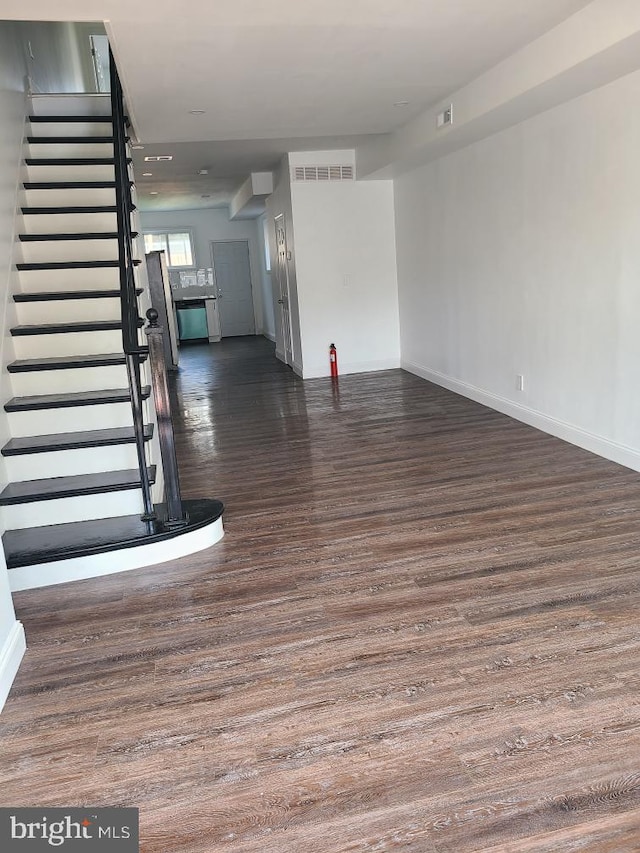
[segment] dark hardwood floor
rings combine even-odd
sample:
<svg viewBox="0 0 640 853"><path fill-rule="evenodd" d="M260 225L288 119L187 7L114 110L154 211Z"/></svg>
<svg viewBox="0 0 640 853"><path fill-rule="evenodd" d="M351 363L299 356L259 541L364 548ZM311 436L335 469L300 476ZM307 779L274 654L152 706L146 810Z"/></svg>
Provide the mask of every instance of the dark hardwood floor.
<svg viewBox="0 0 640 853"><path fill-rule="evenodd" d="M273 358L273 346L262 339L231 339L219 345L184 348L177 387L179 452L185 498L216 497L225 501L225 540L209 551L157 567L15 595L16 610L26 629L29 649L1 721L1 801L15 805L134 805L140 808L144 853L365 853L412 850L421 853L566 853L638 853L640 844L640 476L402 372L391 371L303 383Z"/></svg>

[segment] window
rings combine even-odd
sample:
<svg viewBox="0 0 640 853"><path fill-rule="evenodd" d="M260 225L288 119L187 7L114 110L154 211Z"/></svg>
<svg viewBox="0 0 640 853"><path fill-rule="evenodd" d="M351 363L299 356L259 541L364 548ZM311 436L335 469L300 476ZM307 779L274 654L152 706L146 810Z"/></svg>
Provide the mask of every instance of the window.
<svg viewBox="0 0 640 853"><path fill-rule="evenodd" d="M152 233L145 233L144 237L145 247L145 252L158 251L165 251L168 268L194 267L194 258L191 233L187 231L182 232Z"/></svg>

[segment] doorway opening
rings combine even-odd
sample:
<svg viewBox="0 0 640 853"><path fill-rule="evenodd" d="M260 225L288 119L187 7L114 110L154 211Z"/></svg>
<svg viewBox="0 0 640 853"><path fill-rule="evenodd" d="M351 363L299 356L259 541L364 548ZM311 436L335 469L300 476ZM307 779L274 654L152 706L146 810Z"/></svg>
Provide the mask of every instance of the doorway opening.
<svg viewBox="0 0 640 853"><path fill-rule="evenodd" d="M293 366L293 360L289 289L289 270L288 266L289 254L287 243L286 223L284 214L279 214L274 219L276 246L276 259L275 270L276 288L282 339L282 352L286 365Z"/></svg>

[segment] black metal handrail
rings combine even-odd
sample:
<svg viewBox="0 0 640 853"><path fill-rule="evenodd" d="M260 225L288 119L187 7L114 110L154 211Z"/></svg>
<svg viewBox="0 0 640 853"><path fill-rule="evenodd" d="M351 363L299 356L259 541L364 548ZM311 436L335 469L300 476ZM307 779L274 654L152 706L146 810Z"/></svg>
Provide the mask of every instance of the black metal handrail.
<svg viewBox="0 0 640 853"><path fill-rule="evenodd" d="M135 280L131 218L132 205L131 190L132 184L129 174L129 162L127 151L127 119L125 114L123 92L113 56L110 50L110 72L115 184L118 242L118 249L123 349L125 356L133 417L134 431L144 508L143 520L151 521L156 518L153 503L145 451L144 420L140 363L142 356L147 354L148 349L139 342L139 327L143 324L139 316Z"/></svg>

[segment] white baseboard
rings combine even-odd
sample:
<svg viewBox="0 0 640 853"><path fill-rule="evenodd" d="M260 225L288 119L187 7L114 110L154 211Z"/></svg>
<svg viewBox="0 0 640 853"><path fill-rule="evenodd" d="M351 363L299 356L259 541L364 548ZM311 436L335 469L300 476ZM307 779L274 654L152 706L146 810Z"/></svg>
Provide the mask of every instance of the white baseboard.
<svg viewBox="0 0 640 853"><path fill-rule="evenodd" d="M107 575L162 563L206 549L221 540L224 534L222 517L207 525L171 538L149 544L87 556L16 568L9 570L9 583L12 591L36 588L77 580Z"/></svg>
<svg viewBox="0 0 640 853"><path fill-rule="evenodd" d="M299 377L304 378L303 370L303 366L299 361L294 360L291 366L293 370Z"/></svg>
<svg viewBox="0 0 640 853"><path fill-rule="evenodd" d="M569 423L559 420L495 394L406 360L402 360L401 368L424 379L500 412L549 434L636 471L640 471L640 452L634 449L589 432Z"/></svg>
<svg viewBox="0 0 640 853"><path fill-rule="evenodd" d="M345 363L338 362L339 375L345 375L386 370L401 368L401 363L399 358L393 358L373 361ZM304 369L304 379L318 378L330 376L330 370L328 357L326 363L313 365Z"/></svg>
<svg viewBox="0 0 640 853"><path fill-rule="evenodd" d="M0 712L5 703L26 649L26 643L24 629L21 622L16 620L0 652Z"/></svg>
<svg viewBox="0 0 640 853"><path fill-rule="evenodd" d="M262 333L263 336L272 342L276 343L276 336L272 334L265 330Z"/></svg>
<svg viewBox="0 0 640 853"><path fill-rule="evenodd" d="M276 346L275 355L277 359L286 364L286 358L284 352L278 349L276 344Z"/></svg>

